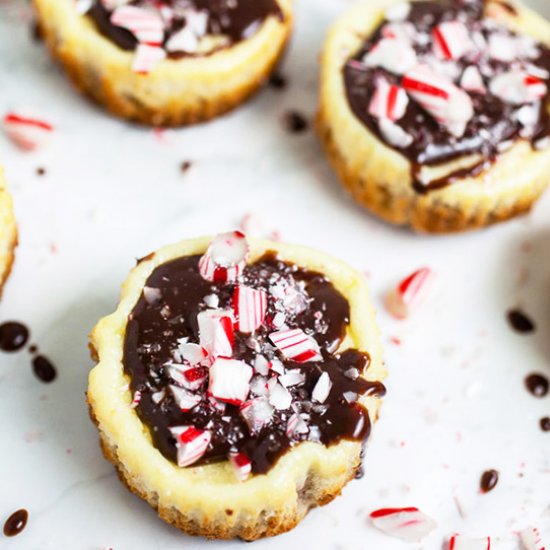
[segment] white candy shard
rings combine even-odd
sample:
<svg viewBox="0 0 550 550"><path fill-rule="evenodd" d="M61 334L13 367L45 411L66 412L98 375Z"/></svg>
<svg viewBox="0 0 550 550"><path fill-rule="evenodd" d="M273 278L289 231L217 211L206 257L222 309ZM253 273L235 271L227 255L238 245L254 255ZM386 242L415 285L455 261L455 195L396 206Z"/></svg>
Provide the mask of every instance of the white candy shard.
<svg viewBox="0 0 550 550"><path fill-rule="evenodd" d="M390 536L409 542L419 542L437 527L434 520L413 506L407 508L392 508L376 510L370 514L371 521L375 527Z"/></svg>
<svg viewBox="0 0 550 550"><path fill-rule="evenodd" d="M251 433L255 434L262 430L261 429L271 421L274 410L265 397L258 397L247 402L241 407L240 412L246 422Z"/></svg>
<svg viewBox="0 0 550 550"><path fill-rule="evenodd" d="M210 244L206 252L201 258L199 262L199 270L203 278L209 281L218 282L236 282L240 276L246 264L249 248L245 235L240 230L217 235Z"/></svg>
<svg viewBox="0 0 550 550"><path fill-rule="evenodd" d="M206 360L208 357L208 351L204 347L200 345L195 343L181 342L178 347L176 351L177 355L184 361L190 365L196 365L205 364Z"/></svg>
<svg viewBox="0 0 550 550"><path fill-rule="evenodd" d="M170 390L178 407L184 412L190 411L200 403L202 399L200 395L196 395L185 389L174 385L170 385Z"/></svg>
<svg viewBox="0 0 550 550"><path fill-rule="evenodd" d="M324 403L328 397L330 393L332 386L332 382L328 373L324 371L319 378L313 390L312 395L313 400L319 403Z"/></svg>
<svg viewBox="0 0 550 550"><path fill-rule="evenodd" d="M415 51L410 44L405 41L393 38L382 38L371 50L364 58L364 63L369 67L381 67L392 73L401 75L413 69L417 63L417 57Z"/></svg>
<svg viewBox="0 0 550 550"><path fill-rule="evenodd" d="M280 410L285 410L291 407L292 401L292 397L289 391L284 387L281 384L277 383L269 391L269 402L275 409Z"/></svg>
<svg viewBox="0 0 550 550"><path fill-rule="evenodd" d="M486 537L479 539L474 539L466 537L462 535L453 535L449 541L449 550L491 550L491 537Z"/></svg>
<svg viewBox="0 0 550 550"><path fill-rule="evenodd" d="M253 373L253 369L243 361L218 357L210 369L210 375L208 393L217 399L223 402L235 405L241 405L246 401L250 388L250 383Z"/></svg>
<svg viewBox="0 0 550 550"><path fill-rule="evenodd" d="M486 89L482 76L477 67L473 65L469 65L464 71L461 78L460 82L460 86L465 90L472 92L485 93Z"/></svg>
<svg viewBox="0 0 550 550"><path fill-rule="evenodd" d="M285 387L291 387L299 385L305 382L305 374L301 370L297 369L290 369L284 374L279 377L279 382Z"/></svg>
<svg viewBox="0 0 550 550"><path fill-rule="evenodd" d="M184 27L170 37L165 46L167 52L182 52L193 53L197 51L199 44L199 39L206 34L208 22L208 13L203 11L190 11L185 13L185 19L186 23Z"/></svg>
<svg viewBox="0 0 550 550"><path fill-rule="evenodd" d="M408 16L410 12L411 8L410 2L404 1L395 4L386 9L385 14L385 19L389 21L396 22L400 22L405 20Z"/></svg>
<svg viewBox="0 0 550 550"><path fill-rule="evenodd" d="M211 434L209 431L198 429L192 426L182 426L170 428L172 435L176 440L177 456L177 462L179 467L185 467L194 463L204 455L207 449L211 439Z"/></svg>
<svg viewBox="0 0 550 550"><path fill-rule="evenodd" d="M413 137L405 131L402 127L388 119L380 119L378 122L379 130L386 141L392 145L399 148L407 148L413 143Z"/></svg>
<svg viewBox="0 0 550 550"><path fill-rule="evenodd" d="M300 329L290 329L272 333L268 336L272 342L283 354L288 359L298 362L306 362L322 359L317 342L312 338L307 335Z"/></svg>
<svg viewBox="0 0 550 550"><path fill-rule="evenodd" d="M153 305L157 304L161 301L162 297L162 293L161 293L160 289L146 286L143 289L143 295L148 305Z"/></svg>

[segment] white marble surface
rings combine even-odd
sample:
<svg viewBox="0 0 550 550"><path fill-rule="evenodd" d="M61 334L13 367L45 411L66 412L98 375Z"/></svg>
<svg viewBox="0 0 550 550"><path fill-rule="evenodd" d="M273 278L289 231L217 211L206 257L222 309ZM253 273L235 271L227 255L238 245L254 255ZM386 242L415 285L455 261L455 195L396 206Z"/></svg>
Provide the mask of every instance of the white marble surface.
<svg viewBox="0 0 550 550"><path fill-rule="evenodd" d="M152 131L114 120L76 95L40 46L31 41L28 27L20 21L29 14L26 5L16 0L0 0L0 115L13 108L31 107L55 123L57 130L50 146L34 154L21 153L0 135L0 153L15 200L21 239L15 266L0 307L0 320L21 319L32 327L32 341L58 365L59 379L47 386L33 376L27 351L0 357L0 521L22 506L31 512L26 531L12 539L0 538L0 547L12 550L237 548L241 542L220 543L188 538L159 520L153 511L123 488L99 451L96 431L88 419L84 396L90 363L86 336L98 318L114 309L120 284L136 258L167 242L236 226L246 211L260 213L288 240L312 245L341 257L368 273L384 336L389 369L388 394L366 456L366 477L350 484L333 504L312 512L294 532L251 546L264 549L313 547L317 549L388 550L407 548L440 549L445 536L457 532L503 536L502 548L519 548L513 532L539 520L550 504L550 436L538 427L539 418L550 413L550 397L536 400L523 387L524 376L533 371L550 372L550 257L548 253L550 198L547 194L530 216L487 231L452 237L423 237L386 226L356 207L337 184L312 133L291 137L282 131L279 117L291 107L313 116L316 103L317 55L327 25L350 3L343 0L298 0L297 32L283 70L291 82L285 93L269 89L236 113L201 127L165 133L162 139ZM424 264L433 267L440 281L432 300L413 318L404 322L393 321L382 309L382 294L403 275ZM418 506L437 520L439 528L422 543L409 545L383 535L368 524L367 513L381 506ZM538 322L535 335L520 336L508 328L504 311L519 304ZM487 468L497 468L502 475L496 490L484 496L478 493L480 474ZM194 162L188 174L180 173L179 164L186 159ZM454 498L461 500L467 517L460 517ZM550 15L548 0L539 0L538 5ZM44 177L34 175L40 165L48 169Z"/></svg>

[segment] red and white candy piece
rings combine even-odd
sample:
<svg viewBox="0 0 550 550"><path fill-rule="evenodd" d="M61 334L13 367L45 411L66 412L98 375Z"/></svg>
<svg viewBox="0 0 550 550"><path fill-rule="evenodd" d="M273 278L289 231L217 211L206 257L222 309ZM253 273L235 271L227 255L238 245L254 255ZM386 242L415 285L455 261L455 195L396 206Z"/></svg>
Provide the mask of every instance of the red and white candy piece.
<svg viewBox="0 0 550 550"><path fill-rule="evenodd" d="M246 401L250 390L250 383L253 373L253 369L243 361L218 357L210 368L210 374L208 394L221 401L227 403L240 406Z"/></svg>
<svg viewBox="0 0 550 550"><path fill-rule="evenodd" d="M308 415L302 414L294 413L289 419L287 423L286 434L290 437L296 434L306 434L309 430L308 425L305 419Z"/></svg>
<svg viewBox="0 0 550 550"><path fill-rule="evenodd" d="M176 439L177 457L177 462L179 467L185 467L194 463L204 455L207 449L211 439L211 435L210 431L198 429L193 426L182 426L170 428L172 436Z"/></svg>
<svg viewBox="0 0 550 550"><path fill-rule="evenodd" d="M138 44L135 54L134 60L132 65L132 69L135 73L144 75L150 73L158 64L161 61L166 57L166 52L162 47L145 44Z"/></svg>
<svg viewBox="0 0 550 550"><path fill-rule="evenodd" d="M170 363L167 366L169 375L172 379L175 382L180 386L192 391L197 391L203 384L207 376L207 369L200 366L193 366Z"/></svg>
<svg viewBox="0 0 550 550"><path fill-rule="evenodd" d="M486 88L481 74L478 68L474 65L470 65L465 69L463 73L460 81L460 85L463 89L471 92L484 93L486 92Z"/></svg>
<svg viewBox="0 0 550 550"><path fill-rule="evenodd" d="M413 137L402 128L402 127L388 119L379 119L378 124L380 132L386 141L392 145L399 148L407 148L413 143Z"/></svg>
<svg viewBox="0 0 550 550"><path fill-rule="evenodd" d="M450 538L449 543L449 550L491 550L491 537L486 537L479 539L474 539L466 537L462 535L455 535Z"/></svg>
<svg viewBox="0 0 550 550"><path fill-rule="evenodd" d="M138 406L141 400L142 396L142 392L139 390L137 390L134 394L132 402L130 406L134 409Z"/></svg>
<svg viewBox="0 0 550 550"><path fill-rule="evenodd" d="M320 403L324 403L328 397L330 393L332 386L332 382L328 373L324 371L319 378L312 392L312 400Z"/></svg>
<svg viewBox="0 0 550 550"><path fill-rule="evenodd" d="M216 310L206 310L199 313L197 317L199 332L200 345L207 351L212 361L218 356L231 357L233 353L234 332L232 315L229 312Z"/></svg>
<svg viewBox="0 0 550 550"><path fill-rule="evenodd" d="M457 137L461 137L464 133L467 124L472 117L474 113L472 100L468 94L459 88L450 80L436 73L426 65L419 65L404 76L402 86L414 100L418 102L434 119L442 125L452 134Z"/></svg>
<svg viewBox="0 0 550 550"><path fill-rule="evenodd" d="M181 359L190 365L196 365L205 364L209 354L207 350L202 346L198 344L194 343L186 342L181 342L176 351L177 356L181 357Z"/></svg>
<svg viewBox="0 0 550 550"><path fill-rule="evenodd" d="M385 118L394 121L401 119L405 114L409 101L407 94L401 87L391 84L386 79L379 79L376 84L376 88L369 105L369 114L377 118Z"/></svg>
<svg viewBox="0 0 550 550"><path fill-rule="evenodd" d="M252 466L250 458L243 452L232 452L229 456L230 461L232 465L238 480L242 482L246 481L250 475L252 470Z"/></svg>
<svg viewBox="0 0 550 550"><path fill-rule="evenodd" d="M472 49L473 44L470 38L469 32L465 24L457 20L443 22L436 26L432 32L434 52L439 58L450 60L458 60Z"/></svg>
<svg viewBox="0 0 550 550"><path fill-rule="evenodd" d="M201 258L199 264L199 269L203 278L209 281L225 283L226 282L236 282L245 266L249 248L245 235L240 230L217 235L211 242L206 252Z"/></svg>
<svg viewBox="0 0 550 550"><path fill-rule="evenodd" d="M386 9L385 14L385 19L389 21L396 22L400 22L405 20L408 16L410 12L411 8L410 2L404 1L395 4Z"/></svg>
<svg viewBox="0 0 550 550"><path fill-rule="evenodd" d="M246 422L251 433L254 434L258 433L262 428L270 422L273 416L274 409L273 408L265 397L258 397L247 402L241 407L240 412Z"/></svg>
<svg viewBox="0 0 550 550"><path fill-rule="evenodd" d="M192 53L197 51L199 44L199 38L206 34L208 22L208 12L190 10L185 13L185 26L170 37L165 46L167 51L172 52L178 52L180 51Z"/></svg>
<svg viewBox="0 0 550 550"><path fill-rule="evenodd" d="M490 83L490 91L496 96L506 102L517 105L538 101L546 95L548 91L546 84L539 78L535 76L527 74L526 72L517 70L501 74L493 78Z"/></svg>
<svg viewBox="0 0 550 550"><path fill-rule="evenodd" d="M406 508L391 508L381 509L374 511L370 514L371 521L375 527L390 536L409 542L418 542L436 528L436 524L434 520L413 506Z"/></svg>
<svg viewBox="0 0 550 550"><path fill-rule="evenodd" d="M431 286L432 281L434 276L432 271L428 268L421 268L410 275L400 282L397 287L387 294L385 302L386 307L393 316L399 319L403 319L409 316L411 312L421 304L425 299Z"/></svg>
<svg viewBox="0 0 550 550"><path fill-rule="evenodd" d="M524 550L550 550L550 546L543 540L543 536L540 530L536 527L530 527L525 529L520 532L520 539L523 546Z"/></svg>
<svg viewBox="0 0 550 550"><path fill-rule="evenodd" d="M174 398L175 402L182 412L187 412L191 410L195 407L200 403L202 399L200 395L196 395L185 389L174 385L170 385L170 389Z"/></svg>
<svg viewBox="0 0 550 550"><path fill-rule="evenodd" d="M233 299L233 304L236 320L236 326L237 330L243 333L253 333L264 324L267 306L267 292L255 289L242 285L238 285L235 289Z"/></svg>
<svg viewBox="0 0 550 550"><path fill-rule="evenodd" d="M501 62L510 63L517 59L520 54L518 41L512 36L500 34L490 34L488 46L490 57Z"/></svg>
<svg viewBox="0 0 550 550"><path fill-rule="evenodd" d="M283 354L288 359L297 362L306 362L322 359L317 342L311 337L305 334L301 328L278 331L270 334L269 337L272 342Z"/></svg>
<svg viewBox="0 0 550 550"><path fill-rule="evenodd" d="M371 50L364 58L364 63L370 67L381 67L392 73L401 75L409 71L416 65L417 61L416 53L410 44L405 41L394 38L382 38Z"/></svg>
<svg viewBox="0 0 550 550"><path fill-rule="evenodd" d="M409 22L397 22L395 23L388 23L382 27L381 32L381 36L385 38L392 38L400 40L407 43L411 43L414 39L416 35L416 31L414 25Z"/></svg>
<svg viewBox="0 0 550 550"><path fill-rule="evenodd" d="M3 122L5 132L12 142L23 150L32 151L44 145L50 138L54 129L51 124L39 118L21 113L11 112L5 115Z"/></svg>
<svg viewBox="0 0 550 550"><path fill-rule="evenodd" d="M150 46L161 46L164 38L164 23L159 13L155 10L127 5L116 7L111 16L110 21L114 26L123 28L131 32L136 38L140 44L146 44Z"/></svg>

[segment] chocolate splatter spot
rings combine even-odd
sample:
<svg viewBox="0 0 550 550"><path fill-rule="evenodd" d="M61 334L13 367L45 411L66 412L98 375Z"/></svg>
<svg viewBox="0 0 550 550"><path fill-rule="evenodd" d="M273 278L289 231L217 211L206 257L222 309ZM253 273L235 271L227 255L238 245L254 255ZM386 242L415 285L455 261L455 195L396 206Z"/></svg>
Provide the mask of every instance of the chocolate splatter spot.
<svg viewBox="0 0 550 550"><path fill-rule="evenodd" d="M482 493L487 493L494 489L497 484L499 479L499 472L493 469L491 469L484 472L481 477L480 482L480 489Z"/></svg>
<svg viewBox="0 0 550 550"><path fill-rule="evenodd" d="M530 333L535 331L536 327L533 321L523 312L518 309L508 311L507 316L510 325L516 332L521 333Z"/></svg>
<svg viewBox="0 0 550 550"><path fill-rule="evenodd" d="M540 419L540 427L542 430L542 431L546 432L550 431L550 417L544 417Z"/></svg>
<svg viewBox="0 0 550 550"><path fill-rule="evenodd" d="M56 369L49 359L42 355L37 355L32 362L34 374L43 382L48 383L52 382L57 376L57 372Z"/></svg>
<svg viewBox="0 0 550 550"><path fill-rule="evenodd" d="M278 73L272 73L269 78L269 85L273 88L277 90L282 90L286 88L287 84L287 79L282 74Z"/></svg>
<svg viewBox="0 0 550 550"><path fill-rule="evenodd" d="M4 525L3 532L6 537L13 537L19 534L23 531L26 526L28 519L28 512L24 509L20 509L13 513L6 521Z"/></svg>
<svg viewBox="0 0 550 550"><path fill-rule="evenodd" d="M192 166L192 162L190 161L185 161L181 163L180 168L181 172L184 173L188 172Z"/></svg>
<svg viewBox="0 0 550 550"><path fill-rule="evenodd" d="M528 390L532 395L536 397L541 398L547 395L549 388L549 381L547 377L541 374L534 373L530 375L525 378L525 384Z"/></svg>
<svg viewBox="0 0 550 550"><path fill-rule="evenodd" d="M283 123L285 130L293 134L297 134L305 132L308 128L309 124L306 118L300 113L296 111L288 111L283 117Z"/></svg>
<svg viewBox="0 0 550 550"><path fill-rule="evenodd" d="M15 352L21 349L26 343L29 337L29 329L24 324L14 321L9 321L0 325L0 349L5 352Z"/></svg>

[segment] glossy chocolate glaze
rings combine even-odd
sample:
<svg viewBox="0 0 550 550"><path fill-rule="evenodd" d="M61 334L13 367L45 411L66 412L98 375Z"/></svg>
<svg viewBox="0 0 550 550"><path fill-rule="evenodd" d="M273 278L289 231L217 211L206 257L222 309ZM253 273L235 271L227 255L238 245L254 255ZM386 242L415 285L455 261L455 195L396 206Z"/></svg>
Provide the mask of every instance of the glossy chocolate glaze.
<svg viewBox="0 0 550 550"><path fill-rule="evenodd" d="M400 84L402 78L379 67L369 68L361 61L381 37L382 24L344 67L343 74L348 102L356 117L380 139L410 160L414 187L419 193L440 188L465 177L478 175L490 166L496 159L503 143L527 138L533 144L550 135L550 117L548 113L550 92L541 103L538 121L528 136L520 123L512 117L518 107L505 102L488 91L484 94L469 92L474 108L474 114L461 138L454 138L444 127L439 124L414 101L410 101L404 117L397 122L414 140L408 148L396 148L386 141L379 130L377 119L369 114L368 110L375 88L377 78L383 77L393 84ZM413 23L420 32L429 34L438 23L462 17L469 28L478 26L483 19L484 1L480 0L468 2L426 0L411 3L411 10L407 20ZM423 166L437 166L471 154L481 154L481 160L468 168L463 168L427 185L419 182L419 172ZM550 72L550 49L539 43L539 57L532 60L533 64ZM504 72L510 69L511 63L492 60L488 64L497 72ZM431 47L431 43L425 46L415 45L416 54L426 53ZM462 72L470 63L462 59L456 61ZM486 38L490 33L486 29L482 32ZM550 78L545 81L550 86Z"/></svg>
<svg viewBox="0 0 550 550"><path fill-rule="evenodd" d="M187 7L207 11L209 15L207 34L227 36L230 45L246 39L253 35L259 28L265 19L270 16L275 16L283 19L284 15L276 0L163 0L159 3L151 0L132 0L128 5L142 7L154 4L155 6L164 5L171 7ZM137 45L137 40L131 32L123 28L115 26L110 22L112 10L108 10L100 0L95 0L93 5L88 14L96 24L101 33L110 39L121 48L125 50L134 50ZM165 29L164 43L185 25L185 17L175 16L172 22ZM171 52L170 57L176 58L191 54L180 52Z"/></svg>
<svg viewBox="0 0 550 550"><path fill-rule="evenodd" d="M20 509L15 512L5 521L3 529L4 536L9 537L13 537L19 534L23 531L26 526L28 519L28 512L24 509Z"/></svg>
<svg viewBox="0 0 550 550"><path fill-rule="evenodd" d="M300 328L312 332L321 349L323 361L298 363L287 360L273 348L271 353L280 359L286 368L300 369L305 375L305 384L288 388L297 401L309 395L322 373L328 372L334 386L323 406L308 404L310 434L286 435L286 426L292 410L276 410L270 423L254 436L250 434L238 406L227 405L224 413L217 411L206 398L190 412L181 412L169 391L161 404L156 404L151 395L169 386L170 381L162 365L170 360L179 338L188 337L190 342L199 342L197 314L205 308L204 297L215 293L219 298L219 308L231 307L234 285L210 283L202 278L198 271L199 256L181 258L158 267L148 279L147 286L161 290L162 299L151 305L142 294L128 321L124 346L124 369L131 379L131 390L143 392L136 411L150 431L154 444L164 456L175 462L177 451L169 427L188 425L209 429L212 434L211 445L199 463L226 459L230 450L244 451L251 459L253 473L265 473L293 445L305 439L321 442L326 445L334 444L342 439L365 440L370 432L369 412L358 403L345 401L343 393L384 395L385 389L381 383L367 381L360 377L350 377L349 369L354 367L363 374L369 366L369 355L355 350L348 350L340 354L335 353L346 332L350 314L348 302L323 275L281 262L272 252L245 268L243 283L255 288L269 289L271 278L281 276L288 280L304 282L310 305L287 322L291 328ZM253 365L256 354L248 336L235 331L234 357ZM272 329L261 327L253 338L264 350L270 347L267 338ZM275 311L269 299L267 316L273 315ZM323 312L322 321L318 315L319 311Z"/></svg>

